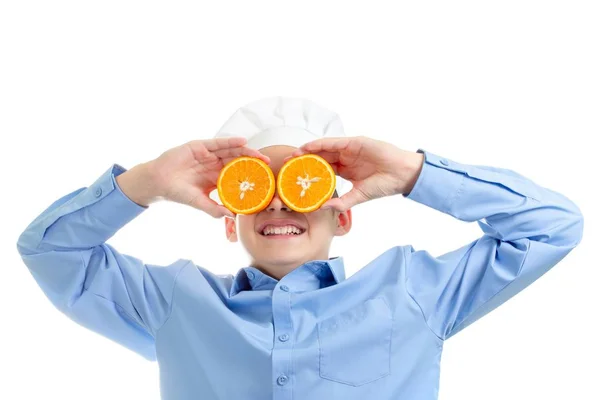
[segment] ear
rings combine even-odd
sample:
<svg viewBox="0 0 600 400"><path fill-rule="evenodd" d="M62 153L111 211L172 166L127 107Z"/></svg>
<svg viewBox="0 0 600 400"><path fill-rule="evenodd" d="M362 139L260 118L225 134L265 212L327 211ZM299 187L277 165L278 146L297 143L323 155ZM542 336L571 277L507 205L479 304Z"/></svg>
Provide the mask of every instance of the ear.
<svg viewBox="0 0 600 400"><path fill-rule="evenodd" d="M337 215L337 227L335 232L335 236L342 236L348 233L352 226L352 209L347 210L343 212L334 211Z"/></svg>
<svg viewBox="0 0 600 400"><path fill-rule="evenodd" d="M227 239L231 242L236 242L239 240L238 239L236 231L236 217L232 218L228 216L224 217L225 223L226 235Z"/></svg>

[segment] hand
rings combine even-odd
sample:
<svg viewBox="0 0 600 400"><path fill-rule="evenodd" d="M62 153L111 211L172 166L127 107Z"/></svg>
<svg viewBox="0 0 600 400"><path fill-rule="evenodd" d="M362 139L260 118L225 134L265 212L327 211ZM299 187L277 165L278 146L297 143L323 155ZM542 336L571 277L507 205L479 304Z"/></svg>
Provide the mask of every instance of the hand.
<svg viewBox="0 0 600 400"><path fill-rule="evenodd" d="M257 150L246 147L247 140L242 137L235 138L221 138L205 140L194 140L171 149L163 153L156 159L135 167L116 177L125 194L143 206L158 200L163 199L191 206L201 210L216 218L225 216L234 217L232 212L209 197L210 192L216 188L216 184L220 171L224 165L233 159L242 156L257 157L269 164L271 160ZM132 174L126 176L131 170Z"/></svg>
<svg viewBox="0 0 600 400"><path fill-rule="evenodd" d="M286 160L304 154L311 153L321 156L331 164L336 174L352 182L353 186L352 190L341 197L328 200L321 208L333 208L341 212L345 211L353 206L376 198L403 193L410 193L420 173L424 158L424 154L403 150L389 143L363 136L355 137L323 138L305 144L292 153Z"/></svg>

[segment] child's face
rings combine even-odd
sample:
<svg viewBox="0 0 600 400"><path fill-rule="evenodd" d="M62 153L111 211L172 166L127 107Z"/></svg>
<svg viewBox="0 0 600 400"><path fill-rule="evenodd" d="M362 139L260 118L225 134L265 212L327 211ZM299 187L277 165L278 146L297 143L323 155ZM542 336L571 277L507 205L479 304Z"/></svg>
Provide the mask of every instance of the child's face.
<svg viewBox="0 0 600 400"><path fill-rule="evenodd" d="M226 218L226 233L229 240L234 242L239 239L252 259L252 265L276 279L280 279L301 264L314 259L328 259L330 246L334 236L342 236L350 230L352 221L351 210L341 213L332 209L321 209L308 213L299 213L288 208L281 200L276 191L268 207L258 213L246 215L237 215L235 219ZM271 161L269 165L276 177L285 157L289 156L295 149L294 147L277 145L264 148L259 151L269 157ZM263 235L261 228L271 221L284 220L300 228L302 233L298 235Z"/></svg>

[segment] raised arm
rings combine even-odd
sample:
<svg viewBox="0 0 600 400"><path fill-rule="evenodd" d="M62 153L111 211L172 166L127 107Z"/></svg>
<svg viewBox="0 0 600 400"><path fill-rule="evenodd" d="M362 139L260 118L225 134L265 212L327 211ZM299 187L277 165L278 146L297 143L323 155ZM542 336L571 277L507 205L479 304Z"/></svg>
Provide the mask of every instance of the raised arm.
<svg viewBox="0 0 600 400"><path fill-rule="evenodd" d="M502 168L462 164L420 149L415 152L403 150L389 143L363 136L318 139L301 146L291 157L307 153L318 154L331 163L337 174L352 182L353 188L341 197L328 200L322 207L344 212L355 205L381 197L398 194L466 222L477 221L484 234L478 239L439 257L434 257L425 250L416 251L412 246L405 246L406 289L420 307L431 330L441 339L446 339L480 318L522 290L560 261L581 241L583 233L583 218L580 209L564 195L543 187L513 171Z"/></svg>
<svg viewBox="0 0 600 400"><path fill-rule="evenodd" d="M90 186L81 188L59 199L39 215L18 238L17 248L25 264L40 287L51 302L62 312L77 323L117 342L150 360L155 360L154 333L167 317L175 276L186 263L180 261L167 268L145 264L142 260L119 252L105 242L121 228L148 208L136 203L127 197L116 182L116 178L124 173L140 176L133 170L127 171L115 163Z"/></svg>
<svg viewBox="0 0 600 400"><path fill-rule="evenodd" d="M582 239L584 222L580 209L564 195L539 185L512 170L494 167L462 164L426 151L418 149L425 157L422 169L411 191L405 197L466 222L477 222L483 233L480 238L436 258L424 250L417 251L411 246L405 248L407 290L420 307L429 326L438 337L446 339L457 333L514 296L562 260Z"/></svg>
<svg viewBox="0 0 600 400"><path fill-rule="evenodd" d="M170 315L172 295L178 274L190 261L181 259L168 266L148 265L138 258L121 253L106 242L120 229L158 200L168 200L197 208L216 218L231 214L229 210L209 198L210 191L214 189L219 170L229 159L242 155L257 156L268 162L267 158L255 150L247 148L243 137L192 141L168 150L155 160L136 166L128 171L115 163L90 186L81 188L57 200L30 223L18 238L17 248L27 268L51 302L62 312L78 323L115 341L151 360L156 360L154 336Z"/></svg>

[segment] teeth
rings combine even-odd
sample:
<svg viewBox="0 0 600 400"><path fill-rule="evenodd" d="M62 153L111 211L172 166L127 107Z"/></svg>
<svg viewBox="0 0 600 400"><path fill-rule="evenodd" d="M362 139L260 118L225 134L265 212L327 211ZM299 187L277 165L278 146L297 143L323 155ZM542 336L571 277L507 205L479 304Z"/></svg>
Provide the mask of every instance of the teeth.
<svg viewBox="0 0 600 400"><path fill-rule="evenodd" d="M287 226L280 227L268 226L262 231L263 235L295 235L300 234L303 232L301 230L294 226L289 225Z"/></svg>

